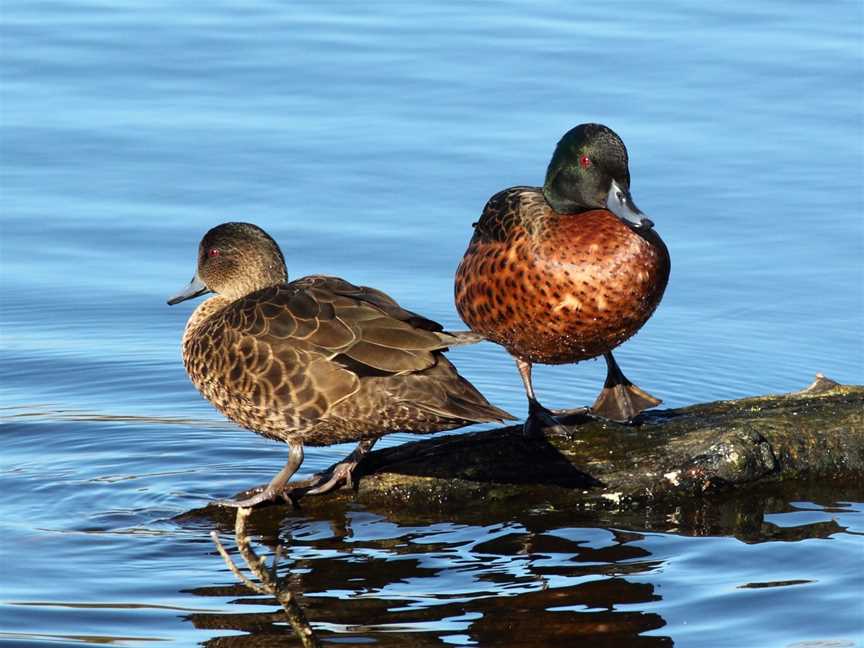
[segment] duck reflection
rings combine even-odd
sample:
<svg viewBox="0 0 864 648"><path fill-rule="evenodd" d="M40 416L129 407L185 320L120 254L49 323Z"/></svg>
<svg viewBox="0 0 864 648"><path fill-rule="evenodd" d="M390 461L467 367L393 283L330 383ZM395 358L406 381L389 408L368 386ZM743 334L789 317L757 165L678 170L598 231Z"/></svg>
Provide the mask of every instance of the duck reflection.
<svg viewBox="0 0 864 648"><path fill-rule="evenodd" d="M325 644L333 640L350 645L373 642L380 646L507 645L549 645L552 641L583 639L598 645L619 645L623 639L639 641L629 645L672 646L670 638L639 635L666 625L660 615L642 609L659 599L652 585L628 580L627 575L644 573L659 567L646 550L636 545L642 535L614 532L592 533L583 541L552 529L529 528L517 521L482 524L437 523L415 524L362 509L346 509L342 515L325 520L321 511L279 519L278 509L267 509L249 519L249 532L273 553L281 545L284 555L280 584L302 594L300 603ZM263 646L292 637L281 613L256 611L249 613L193 613L187 618L198 628L246 631L248 636L213 638L205 646ZM233 604L278 607L276 599L252 595L243 587L234 584L193 590L201 596L230 597Z"/></svg>
<svg viewBox="0 0 864 648"><path fill-rule="evenodd" d="M845 529L830 517L838 491L831 483L798 491L778 486L722 499L704 499L634 511L573 511L534 502L505 512L490 506L455 512L419 511L408 506L371 509L339 499L311 510L297 511L278 506L258 511L249 519L249 533L267 554L282 546L280 583L300 594L300 602L323 643L388 646L534 646L583 644L594 646L671 646L672 638L664 635L665 620L658 612L663 594L654 587L667 560L651 553L658 534L688 536L733 536L743 543L790 542L810 538L828 538ZM243 631L244 635L211 638L207 646L265 646L294 640L275 599L251 594L225 570L222 584L193 591L200 596L222 598L232 613L194 613L187 617L196 627L213 631ZM219 509L207 508L188 514L183 524L206 522L230 533L234 521ZM777 585L758 583L741 587ZM800 502L815 502L809 509Z"/></svg>

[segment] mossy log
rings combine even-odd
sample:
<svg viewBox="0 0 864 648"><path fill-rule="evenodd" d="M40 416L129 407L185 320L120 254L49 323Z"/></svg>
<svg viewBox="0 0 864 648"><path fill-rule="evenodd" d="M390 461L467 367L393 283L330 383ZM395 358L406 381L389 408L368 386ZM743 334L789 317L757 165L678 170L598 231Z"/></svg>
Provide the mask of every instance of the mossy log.
<svg viewBox="0 0 864 648"><path fill-rule="evenodd" d="M645 413L632 426L583 419L564 420L566 431L528 439L518 425L465 434L442 436L371 452L357 468L354 495L362 504L418 509L513 503L514 499L544 500L567 506L618 508L710 496L735 489L784 480L845 479L859 481L864 477L864 386L844 386L818 375L814 383L800 392L723 401ZM315 507L326 498L306 497L302 506ZM352 496L348 489L341 489L342 497Z"/></svg>

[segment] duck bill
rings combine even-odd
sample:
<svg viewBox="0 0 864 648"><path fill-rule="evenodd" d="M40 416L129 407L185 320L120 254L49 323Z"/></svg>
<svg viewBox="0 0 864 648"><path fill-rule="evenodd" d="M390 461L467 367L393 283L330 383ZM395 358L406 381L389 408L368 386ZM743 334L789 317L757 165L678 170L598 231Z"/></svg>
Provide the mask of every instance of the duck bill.
<svg viewBox="0 0 864 648"><path fill-rule="evenodd" d="M195 298L212 291L200 280L196 274L185 288L181 291L167 300L167 305L174 305L189 299Z"/></svg>
<svg viewBox="0 0 864 648"><path fill-rule="evenodd" d="M613 179L607 198L607 208L617 216L637 229L644 230L649 230L654 224L635 204L629 191L622 189Z"/></svg>

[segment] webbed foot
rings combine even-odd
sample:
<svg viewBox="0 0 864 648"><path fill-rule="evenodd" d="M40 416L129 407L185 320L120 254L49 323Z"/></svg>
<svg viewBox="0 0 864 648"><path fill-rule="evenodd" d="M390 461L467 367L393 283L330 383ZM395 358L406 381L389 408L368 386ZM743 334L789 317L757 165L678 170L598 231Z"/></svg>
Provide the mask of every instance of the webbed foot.
<svg viewBox="0 0 864 648"><path fill-rule="evenodd" d="M643 411L661 404L661 400L654 397L632 384L630 385L617 385L613 387L603 389L591 408L591 413L618 423L629 423Z"/></svg>
<svg viewBox="0 0 864 648"><path fill-rule="evenodd" d="M611 353L603 354L607 362L607 379L601 392L590 409L592 414L618 423L629 423L643 411L661 404L662 400L656 398L634 385L624 376Z"/></svg>
<svg viewBox="0 0 864 648"><path fill-rule="evenodd" d="M558 434L566 432L567 428L556 418L552 412L544 407L535 399L529 397L529 409L528 416L523 426L523 434L527 437L542 437L547 433Z"/></svg>

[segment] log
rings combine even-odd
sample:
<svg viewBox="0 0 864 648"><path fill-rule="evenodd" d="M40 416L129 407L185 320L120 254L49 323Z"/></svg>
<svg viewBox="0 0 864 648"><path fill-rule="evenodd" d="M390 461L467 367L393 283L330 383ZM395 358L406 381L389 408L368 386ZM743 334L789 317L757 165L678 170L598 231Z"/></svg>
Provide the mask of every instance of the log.
<svg viewBox="0 0 864 648"><path fill-rule="evenodd" d="M565 431L528 439L519 425L463 434L440 436L371 452L355 470L355 493L343 488L334 498L354 497L363 505L421 512L433 509L468 509L472 507L544 505L586 509L634 509L657 503L671 504L774 483L828 480L860 484L864 473L864 386L841 385L818 374L813 384L799 392L714 402L645 413L632 426L577 417L563 420ZM303 498L303 508L332 505L334 496Z"/></svg>

